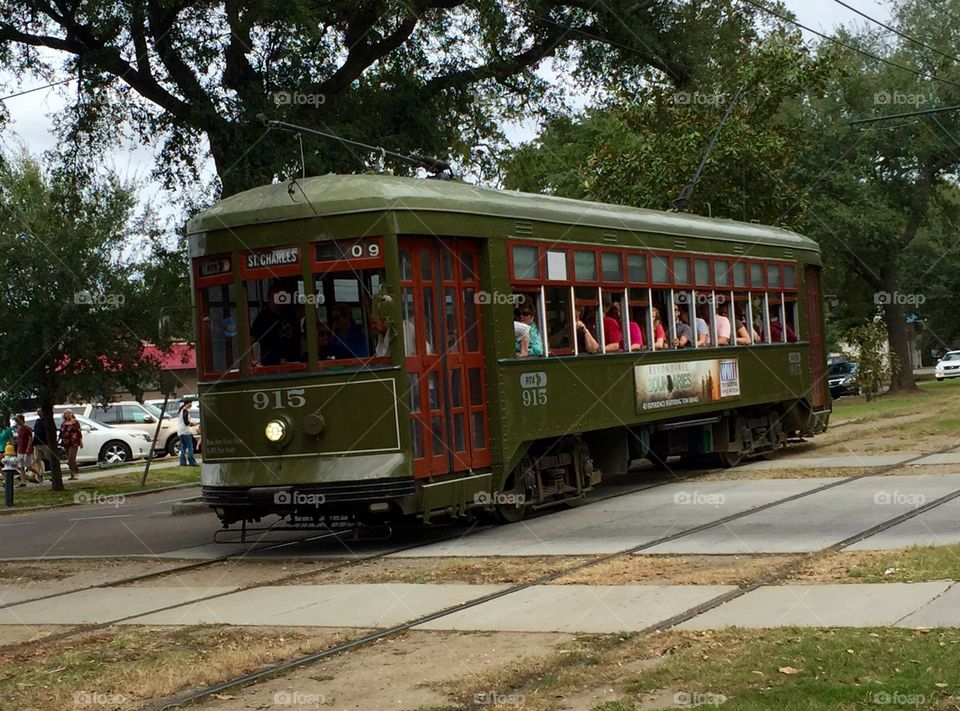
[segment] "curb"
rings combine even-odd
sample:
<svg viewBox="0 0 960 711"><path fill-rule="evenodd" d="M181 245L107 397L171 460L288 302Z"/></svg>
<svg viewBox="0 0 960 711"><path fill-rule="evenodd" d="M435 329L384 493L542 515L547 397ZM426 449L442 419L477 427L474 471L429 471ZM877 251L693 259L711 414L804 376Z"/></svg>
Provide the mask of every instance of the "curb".
<svg viewBox="0 0 960 711"><path fill-rule="evenodd" d="M64 502L62 503L34 506L22 508L0 508L0 517L11 515L36 512L83 505L83 503L77 502ZM172 485L153 489L147 489L129 492L122 495L125 497L135 497L167 491L189 488L194 488L200 486L199 482Z"/></svg>

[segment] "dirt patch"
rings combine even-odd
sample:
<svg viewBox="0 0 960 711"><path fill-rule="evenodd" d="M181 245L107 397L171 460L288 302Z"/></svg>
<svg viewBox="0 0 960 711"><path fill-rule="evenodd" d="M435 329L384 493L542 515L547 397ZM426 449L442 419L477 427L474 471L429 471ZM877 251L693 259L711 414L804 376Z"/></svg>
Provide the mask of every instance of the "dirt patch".
<svg viewBox="0 0 960 711"><path fill-rule="evenodd" d="M45 591L72 590L93 585L108 584L132 576L170 569L183 565L183 561L167 560L127 559L49 559L25 562L21 561L0 562L0 587L41 588Z"/></svg>
<svg viewBox="0 0 960 711"><path fill-rule="evenodd" d="M726 470L711 472L698 479L705 481L732 480L758 480L781 479L823 478L844 478L873 471L873 467L792 468L782 468L760 469L738 467Z"/></svg>
<svg viewBox="0 0 960 711"><path fill-rule="evenodd" d="M280 679L270 680L253 687L223 694L220 699L200 704L195 708L231 711L250 711L292 704L305 708L330 707L339 710L376 711L463 707L452 691L473 684L479 689L471 692L469 700L477 699L479 704L501 701L508 704L520 697L510 688L484 685L483 680L516 670L535 668L538 658L552 653L557 646L573 639L571 635L547 633L454 633L413 631L403 636L378 641L363 648L296 670Z"/></svg>
<svg viewBox="0 0 960 711"><path fill-rule="evenodd" d="M942 464L940 465L908 465L900 467L884 474L884 476L907 476L932 475L930 476L955 475L960 473L960 464Z"/></svg>
<svg viewBox="0 0 960 711"><path fill-rule="evenodd" d="M195 627L191 628L116 628L83 634L66 641L36 644L28 650L15 649L0 653L0 707L33 710L85 707L122 710L139 708L146 702L250 672L269 664L328 647L343 640L345 635L330 629L303 631L286 628L246 628ZM355 629L345 633L351 637L361 633Z"/></svg>
<svg viewBox="0 0 960 711"><path fill-rule="evenodd" d="M638 555L614 559L555 580L555 584L624 585L633 584L680 585L739 585L764 576L785 565L796 557L787 555L727 555L709 556L671 555L651 556Z"/></svg>

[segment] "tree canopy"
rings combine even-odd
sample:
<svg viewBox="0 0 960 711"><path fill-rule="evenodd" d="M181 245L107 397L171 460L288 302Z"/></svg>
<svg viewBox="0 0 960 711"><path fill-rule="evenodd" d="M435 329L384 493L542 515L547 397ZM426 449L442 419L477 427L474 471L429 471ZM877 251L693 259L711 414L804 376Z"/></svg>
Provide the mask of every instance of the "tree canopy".
<svg viewBox="0 0 960 711"><path fill-rule="evenodd" d="M159 175L171 183L196 178L198 161L209 147L225 195L265 182L290 170L300 157L291 136L267 132L257 119L259 113L403 152L421 152L472 164L489 164L492 156L482 148L500 141L502 121L561 104L564 90L536 71L544 60L551 57L585 85L599 88L628 85L653 72L680 86L693 80L711 47L738 40L739 17L726 0L711 0L693 5L665 0L641 3L630 0L520 0L510 3L482 0L291 0L281 3L149 0L138 3L98 0L80 3L63 0L0 0L0 64L20 74L47 78L71 75L80 82L59 125L70 146L67 155L77 160L95 158L116 135L118 123L132 127L143 142L160 146ZM305 155L308 173L355 172L375 163L377 154L360 154L339 143L312 140Z"/></svg>

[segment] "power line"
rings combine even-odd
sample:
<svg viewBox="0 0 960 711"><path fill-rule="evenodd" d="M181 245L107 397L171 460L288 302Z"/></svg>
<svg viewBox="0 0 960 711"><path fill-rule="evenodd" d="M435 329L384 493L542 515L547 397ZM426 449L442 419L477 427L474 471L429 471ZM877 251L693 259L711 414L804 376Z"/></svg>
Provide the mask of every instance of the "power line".
<svg viewBox="0 0 960 711"><path fill-rule="evenodd" d="M785 16L765 6L751 0L740 0L744 2L799 28L869 58L910 73L922 78L940 82L960 88L960 83L939 77L931 73L922 72L873 54L829 35L822 33Z"/></svg>
<svg viewBox="0 0 960 711"><path fill-rule="evenodd" d="M960 59L925 43L899 30L876 19L853 7L842 0L833 0L838 4L844 7L867 20L919 46L929 50L943 57L960 64Z"/></svg>
<svg viewBox="0 0 960 711"><path fill-rule="evenodd" d="M69 78L26 90L6 96L0 97L0 101L4 101L15 98L46 89L74 81L76 77L71 77Z"/></svg>

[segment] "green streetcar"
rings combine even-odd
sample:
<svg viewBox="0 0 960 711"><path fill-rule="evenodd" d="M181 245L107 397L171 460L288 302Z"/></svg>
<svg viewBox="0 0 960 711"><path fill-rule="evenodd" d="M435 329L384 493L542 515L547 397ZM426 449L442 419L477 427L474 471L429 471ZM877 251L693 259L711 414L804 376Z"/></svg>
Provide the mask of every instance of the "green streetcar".
<svg viewBox="0 0 960 711"><path fill-rule="evenodd" d="M640 457L662 464L672 455L713 455L727 466L826 429L829 413L820 290L820 250L814 242L790 231L760 225L481 188L457 182L370 175L328 176L259 187L222 201L189 223L204 428L203 496L226 525L280 515L296 526L335 525L492 512L510 522L534 508L578 500L606 474L625 472Z"/></svg>

